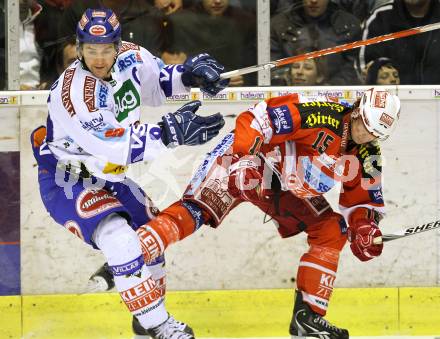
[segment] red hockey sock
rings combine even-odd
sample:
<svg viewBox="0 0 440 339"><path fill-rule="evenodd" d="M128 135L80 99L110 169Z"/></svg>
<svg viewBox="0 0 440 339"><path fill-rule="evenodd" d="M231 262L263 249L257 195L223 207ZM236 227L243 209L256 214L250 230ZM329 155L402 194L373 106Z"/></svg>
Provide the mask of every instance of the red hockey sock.
<svg viewBox="0 0 440 339"><path fill-rule="evenodd" d="M299 290L303 291L303 297L305 302L309 304L313 311L323 316L326 314L329 301L332 293L338 265L339 254L339 250L315 245L312 245L307 253L306 253L301 257L297 275L297 286Z"/></svg>
<svg viewBox="0 0 440 339"><path fill-rule="evenodd" d="M161 212L158 216L139 228L137 233L141 242L142 250L145 262L150 262L162 254L169 245L178 241L186 237L195 231L195 221L191 214L186 207L183 206L181 201L178 201Z"/></svg>

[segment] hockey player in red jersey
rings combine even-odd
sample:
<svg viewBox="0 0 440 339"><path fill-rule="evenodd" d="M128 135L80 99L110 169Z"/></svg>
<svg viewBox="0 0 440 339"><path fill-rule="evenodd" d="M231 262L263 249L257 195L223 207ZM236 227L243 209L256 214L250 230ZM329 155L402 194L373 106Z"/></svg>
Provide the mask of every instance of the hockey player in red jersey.
<svg viewBox="0 0 440 339"><path fill-rule="evenodd" d="M383 245L373 243L374 238L382 236L378 224L384 211L384 201L382 196L380 152L378 140L385 140L394 130L399 119L400 103L398 97L386 91L372 88L366 91L359 100L352 106L331 101L325 98L308 98L295 94L273 98L259 103L237 117L235 131L226 135L218 145L210 152L193 177L181 200L161 212L158 217L136 230L141 241L145 261L149 262L159 255L171 244L188 236L205 223L216 228L231 210L244 201L249 201L273 218L283 239L306 231L309 248L300 259L297 275L297 289L293 315L289 330L292 337L349 338L348 331L332 325L324 319L332 292L338 266L339 255L348 238L352 252L362 261L367 261L381 254ZM338 182L342 182L339 203L341 214L334 212L323 195Z"/></svg>

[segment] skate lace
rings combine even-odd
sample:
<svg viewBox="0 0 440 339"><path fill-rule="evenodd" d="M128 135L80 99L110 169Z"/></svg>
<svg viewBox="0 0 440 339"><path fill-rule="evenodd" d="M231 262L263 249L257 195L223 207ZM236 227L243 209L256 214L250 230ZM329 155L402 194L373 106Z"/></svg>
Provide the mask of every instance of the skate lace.
<svg viewBox="0 0 440 339"><path fill-rule="evenodd" d="M319 325L323 326L328 329L331 330L338 331L336 332L341 332L341 329L330 323L325 319L323 317L317 316L313 321L314 323L318 323Z"/></svg>
<svg viewBox="0 0 440 339"><path fill-rule="evenodd" d="M190 334L184 331L186 325L183 323L175 320L171 315L165 322L152 330L154 332L157 339L194 339L193 335Z"/></svg>

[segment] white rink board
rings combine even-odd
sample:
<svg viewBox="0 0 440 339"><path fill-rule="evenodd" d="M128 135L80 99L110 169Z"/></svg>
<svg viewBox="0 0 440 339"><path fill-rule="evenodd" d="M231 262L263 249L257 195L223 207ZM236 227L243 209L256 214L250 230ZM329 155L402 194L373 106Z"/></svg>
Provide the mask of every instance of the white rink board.
<svg viewBox="0 0 440 339"><path fill-rule="evenodd" d="M307 248L304 235L282 240L271 222L263 225L263 214L248 204L243 204L229 215L223 225L216 230L204 227L196 234L173 246L167 252L168 274L168 289L175 290L243 289L261 288L286 288L295 287L290 278L295 277L299 258ZM21 181L21 220L22 294L78 293L82 291L90 274L104 262L102 255L84 244L52 221L46 212L40 200L36 178L37 173L29 142L29 134L33 128L45 122L46 110L44 104L47 93L21 95L20 119ZM438 166L440 97L436 98L436 89L428 87L413 88L401 86L398 91L403 103L400 125L395 135L382 145L384 160L384 195L388 208L388 215L380 224L385 233L396 231L402 226L412 226L437 219L439 215L438 208L439 171ZM343 250L336 287L432 286L437 284L439 265L438 250L439 236L435 230L420 235L387 243L382 256L368 263L361 263L352 255L348 246ZM214 140L208 145L196 148L182 147L170 152L163 158L150 164L138 164L131 171L131 176L136 179L161 209L178 199L193 172L207 151L215 145ZM200 110L201 115L220 112L226 115L239 113L254 102L242 99L228 102L206 101ZM180 107L181 102L156 108L144 108L143 122L157 122L162 114ZM276 89L262 88L255 91L230 90L234 98L246 98L253 93L260 97L269 91L276 94ZM363 88L347 88L335 94L352 99L355 92ZM225 133L233 128L234 118L226 118ZM328 198L334 202L338 194L331 194Z"/></svg>

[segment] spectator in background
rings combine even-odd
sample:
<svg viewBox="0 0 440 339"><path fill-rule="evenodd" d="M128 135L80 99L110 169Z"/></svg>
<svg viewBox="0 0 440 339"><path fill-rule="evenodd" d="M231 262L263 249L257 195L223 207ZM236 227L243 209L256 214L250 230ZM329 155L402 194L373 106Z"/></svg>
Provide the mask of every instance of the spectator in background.
<svg viewBox="0 0 440 339"><path fill-rule="evenodd" d="M71 65L77 58L77 53L76 38L71 37L60 46L58 47L56 55L56 68L58 75L61 75L67 67Z"/></svg>
<svg viewBox="0 0 440 339"><path fill-rule="evenodd" d="M327 65L324 58L314 58L293 63L288 67L282 67L283 72L274 73L279 77L272 77L272 85L277 86L318 86L327 84ZM300 49L297 54L302 54L310 52L312 51L309 49Z"/></svg>
<svg viewBox="0 0 440 339"><path fill-rule="evenodd" d="M187 58L187 54L182 51L169 49L165 49L161 54L161 58L165 64L171 65L172 64L182 64Z"/></svg>
<svg viewBox="0 0 440 339"><path fill-rule="evenodd" d="M169 20L169 15L181 9L183 5L182 0L155 0L154 3L155 7L159 9L163 12L165 16L163 24L163 42L161 46L162 48L160 55L165 64L183 64L186 59L188 55L181 46L181 44L174 43L174 34L171 28L172 24Z"/></svg>
<svg viewBox="0 0 440 339"><path fill-rule="evenodd" d="M275 60L300 54L298 51L302 49L318 50L354 41L360 39L361 29L361 24L359 19L328 0L295 0L294 6L290 10L274 16L271 21L271 59ZM325 57L328 67L328 81L329 85L354 85L360 83L354 68L354 64L356 53L352 51L347 52L334 54Z"/></svg>
<svg viewBox="0 0 440 339"><path fill-rule="evenodd" d="M5 29L0 29L0 90L5 90L7 82L6 81L6 71L5 45L6 41L5 40ZM0 27L5 27L5 12L4 1L0 1Z"/></svg>
<svg viewBox="0 0 440 339"><path fill-rule="evenodd" d="M169 48L173 51L183 52L188 55L198 54L203 51L207 52L221 62L228 71L256 64L256 23L255 14L229 4L229 0L203 0L188 8L184 8L168 16ZM230 86L238 86L255 84L255 74L248 76L239 76L231 79Z"/></svg>
<svg viewBox="0 0 440 339"><path fill-rule="evenodd" d="M366 85L399 85L400 81L399 72L393 64L391 59L382 57L368 63L364 72Z"/></svg>
<svg viewBox="0 0 440 339"><path fill-rule="evenodd" d="M65 8L70 5L72 0L39 0L39 4L42 6L42 10L35 20L35 37L39 47L41 56L40 71L40 81L48 84L48 88L57 79L59 75L55 66L56 62L56 55L58 48L66 41L58 35L57 24L59 21Z"/></svg>
<svg viewBox="0 0 440 339"><path fill-rule="evenodd" d="M34 19L41 13L42 7L36 1L30 0L19 0L19 14L20 18L19 33L19 45L20 55L19 59L20 69L20 89L25 90L44 89L47 84L40 84L40 58L39 50L35 38L35 30Z"/></svg>
<svg viewBox="0 0 440 339"><path fill-rule="evenodd" d="M162 11L163 14L168 15L175 12L180 9L181 9L183 5L183 1L181 0L154 0L154 6L161 11Z"/></svg>
<svg viewBox="0 0 440 339"><path fill-rule="evenodd" d="M370 13L373 9L375 7L380 3L384 3L390 0L332 0L336 3L342 7L347 11L351 13L357 17L363 22L366 20Z"/></svg>
<svg viewBox="0 0 440 339"><path fill-rule="evenodd" d="M400 83L416 85L421 84L440 84L440 72L438 72L438 61L440 58L440 30L435 30L426 33L404 38L394 40L374 45L362 47L359 53L360 68L363 69L372 60L382 57L386 57L393 60L393 64L399 71ZM435 23L440 21L440 0L390 0L386 4L375 9L367 21L363 33L363 39L365 39L428 24Z"/></svg>
<svg viewBox="0 0 440 339"><path fill-rule="evenodd" d="M163 27L163 13L145 0L73 0L71 6L67 7L63 14L62 18L59 22L59 36L64 37L68 37L75 34L76 25L87 8L110 8L115 12L122 26L122 40L135 43L144 47L154 55L158 55L162 49L163 39L162 29Z"/></svg>
<svg viewBox="0 0 440 339"><path fill-rule="evenodd" d="M317 86L325 84L326 76L325 60L321 59L310 59L302 61L291 64L288 81L287 85L302 86Z"/></svg>

